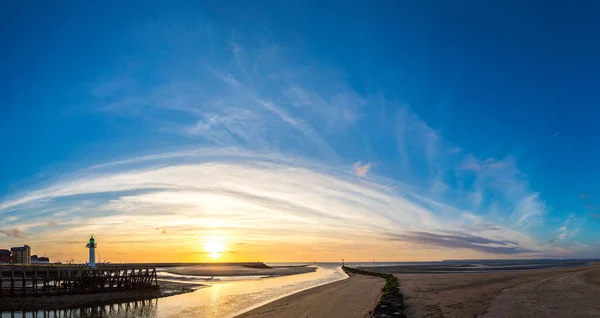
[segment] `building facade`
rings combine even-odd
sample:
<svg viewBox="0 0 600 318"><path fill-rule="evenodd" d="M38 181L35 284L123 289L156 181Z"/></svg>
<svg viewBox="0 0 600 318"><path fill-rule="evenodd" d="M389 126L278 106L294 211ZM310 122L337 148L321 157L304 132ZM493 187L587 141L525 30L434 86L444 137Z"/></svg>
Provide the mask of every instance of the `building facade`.
<svg viewBox="0 0 600 318"><path fill-rule="evenodd" d="M22 246L24 247L13 247L11 248L12 256L12 263L21 264L31 264L31 248L27 245Z"/></svg>
<svg viewBox="0 0 600 318"><path fill-rule="evenodd" d="M31 263L34 264L49 264L49 258L47 257L38 257L38 255L32 255L31 258Z"/></svg>
<svg viewBox="0 0 600 318"><path fill-rule="evenodd" d="M11 251L4 249L0 249L0 264L3 263L10 263L11 261Z"/></svg>

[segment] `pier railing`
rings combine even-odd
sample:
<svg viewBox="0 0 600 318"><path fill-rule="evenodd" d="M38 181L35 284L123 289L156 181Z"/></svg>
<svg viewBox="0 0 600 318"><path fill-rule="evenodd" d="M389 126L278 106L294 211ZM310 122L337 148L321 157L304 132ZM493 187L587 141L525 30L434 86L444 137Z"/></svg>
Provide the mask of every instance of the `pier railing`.
<svg viewBox="0 0 600 318"><path fill-rule="evenodd" d="M30 295L43 294L48 295L90 293L146 288L158 286L155 267L142 266L138 267L129 265L121 266L110 266L94 268L89 268L82 266L52 266L26 265L22 266L6 265L0 265L0 296L17 295Z"/></svg>

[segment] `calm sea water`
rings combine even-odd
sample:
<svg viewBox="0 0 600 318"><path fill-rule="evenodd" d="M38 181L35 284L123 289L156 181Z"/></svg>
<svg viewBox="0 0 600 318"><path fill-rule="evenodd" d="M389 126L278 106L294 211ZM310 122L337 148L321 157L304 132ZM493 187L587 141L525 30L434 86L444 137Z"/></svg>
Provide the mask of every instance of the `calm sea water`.
<svg viewBox="0 0 600 318"><path fill-rule="evenodd" d="M339 265L333 264L318 265L316 272L288 276L274 277L238 277L234 278L214 277L220 281L203 281L202 283L210 286L201 288L191 293L184 294L142 302L123 303L110 306L92 307L63 311L40 311L36 313L8 312L2 312L2 318L23 317L109 317L117 318L142 317L152 318L167 317L232 317L278 299L304 290L347 278L346 274L342 271ZM194 281L194 277L170 275L169 280L185 282ZM198 278L199 281L207 278Z"/></svg>

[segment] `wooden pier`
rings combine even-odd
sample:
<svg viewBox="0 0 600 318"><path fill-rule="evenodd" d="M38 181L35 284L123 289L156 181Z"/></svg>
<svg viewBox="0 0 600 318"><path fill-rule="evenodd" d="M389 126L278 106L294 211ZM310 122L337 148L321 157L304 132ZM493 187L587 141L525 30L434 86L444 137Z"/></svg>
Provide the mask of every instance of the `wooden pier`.
<svg viewBox="0 0 600 318"><path fill-rule="evenodd" d="M146 288L158 288L157 276L155 267L126 265L118 266L113 265L94 268L76 265L64 265L60 266L52 265L0 265L0 296L23 295L52 295L106 292Z"/></svg>

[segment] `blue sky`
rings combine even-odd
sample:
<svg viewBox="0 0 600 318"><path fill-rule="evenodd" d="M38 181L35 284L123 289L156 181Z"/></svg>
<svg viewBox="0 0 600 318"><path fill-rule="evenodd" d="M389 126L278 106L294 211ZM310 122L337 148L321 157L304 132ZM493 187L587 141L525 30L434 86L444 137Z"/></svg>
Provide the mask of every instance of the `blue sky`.
<svg viewBox="0 0 600 318"><path fill-rule="evenodd" d="M594 230L600 223L597 159L600 110L596 105L600 47L594 40L599 27L592 2L575 6L544 2L486 4L478 2L367 3L297 2L230 3L210 2L82 4L74 1L50 6L28 1L1 5L0 37L5 44L0 54L0 135L0 201L0 246L30 242L56 258L68 258L86 251L68 252L58 250L59 242L77 242L93 231L106 233L103 241L121 245L128 231L135 230L140 244L159 236L164 245L182 236L218 236L230 245L256 246L255 254L266 248L269 236L244 239L262 222L273 225L272 238L283 219L290 223L283 233L293 236L286 261L307 254L336 259L353 248L390 259L417 259L487 257L598 257L600 241ZM148 221L145 231L134 225L144 215ZM334 232L347 239L338 243L331 236ZM351 236L373 238L370 243ZM388 250L374 242L385 240Z"/></svg>

